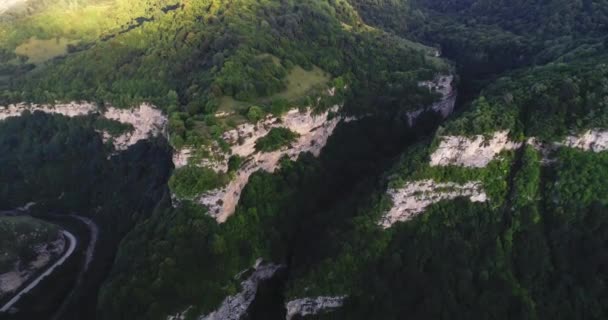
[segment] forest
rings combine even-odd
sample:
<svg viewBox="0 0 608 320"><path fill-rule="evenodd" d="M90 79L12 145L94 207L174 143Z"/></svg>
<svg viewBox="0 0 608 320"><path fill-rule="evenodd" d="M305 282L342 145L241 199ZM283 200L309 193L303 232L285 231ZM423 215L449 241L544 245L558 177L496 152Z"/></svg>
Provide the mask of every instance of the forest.
<svg viewBox="0 0 608 320"><path fill-rule="evenodd" d="M155 141L141 142L120 155L109 158L108 146L104 144L100 136L95 130L98 121L95 116L72 118L53 116L38 111L18 117L6 119L0 123L0 163L3 168L11 168L0 172L0 210L10 210L34 200L33 214L66 214L75 213L93 219L101 228L99 244L91 272L84 280L82 285L65 314L66 319L72 318L94 317L98 290L111 265L120 241L134 226L149 217L159 198L166 192L171 167L170 148L161 138ZM12 247L3 240L3 250ZM2 233L7 237L11 233ZM27 243L24 238L23 245Z"/></svg>
<svg viewBox="0 0 608 320"><path fill-rule="evenodd" d="M544 150L527 143L532 137L549 146L589 130L608 130L608 2L603 0L564 1L432 0L325 0L61 1L49 0L0 22L0 105L18 102L91 101L125 108L146 101L159 106L169 119L169 135L138 143L124 153L113 154L96 131L102 128L118 133L130 128L92 116L69 118L34 112L0 122L0 167L13 169L0 171L0 209L13 208L36 198L41 211L80 212L100 224L104 244L99 257L99 273L74 303L73 319L162 319L187 309L187 320L211 313L226 297L239 293L244 276L234 277L252 266L258 258L286 265L284 278L279 279L278 318L285 319L284 303L295 298L348 295L343 308L304 319L489 319L607 319L608 273L608 162L607 151L593 152L560 146ZM226 174L192 165L174 169L170 154L181 147L208 146L229 150L221 135L245 122L255 123L271 113L277 117L293 107L312 107L322 110L334 104L343 104L342 113L357 120L339 125L318 159L306 153L294 161L284 158L275 173L257 172L248 180L234 215L220 225L192 198L227 184L244 159L232 156ZM479 181L489 201L473 203L462 197L432 204L420 215L384 230L377 222L394 205L386 190L424 179L443 182ZM501 153L485 167L431 166L428 161L443 135L484 136L504 130L521 146ZM438 96L418 84L445 73L455 73L458 92L457 111L445 121L433 113L423 115L412 128L405 114L435 102ZM15 53L33 38L66 46L60 55L33 64L29 55ZM298 136L289 130L276 128L255 143L256 151L270 152L289 145ZM62 9L73 19L58 20ZM334 97L323 93L329 88L338 88Z"/></svg>

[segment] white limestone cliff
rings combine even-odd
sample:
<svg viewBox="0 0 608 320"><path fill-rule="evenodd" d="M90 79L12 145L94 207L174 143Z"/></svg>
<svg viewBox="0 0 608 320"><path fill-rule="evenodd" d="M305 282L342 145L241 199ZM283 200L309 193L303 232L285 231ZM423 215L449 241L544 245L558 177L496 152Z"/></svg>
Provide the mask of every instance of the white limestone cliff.
<svg viewBox="0 0 608 320"><path fill-rule="evenodd" d="M389 189L388 193L393 202L393 206L387 214L381 219L380 224L383 228L388 228L397 222L410 220L417 215L425 211L427 207L435 203L445 200L451 200L460 197L466 197L473 202L483 202L487 201L487 196L483 189L481 182L474 181L461 184L450 182L442 183L430 179L426 180L407 182L404 187L396 189Z"/></svg>
<svg viewBox="0 0 608 320"><path fill-rule="evenodd" d="M320 296L318 297L312 297L293 300L286 303L286 307L287 311L286 316L286 320L291 320L295 315L303 316L321 314L342 307L343 303L347 296Z"/></svg>
<svg viewBox="0 0 608 320"><path fill-rule="evenodd" d="M414 125L416 120L425 112L433 111L439 114L444 119L453 113L457 96L457 90L453 87L454 75L441 75L430 81L423 81L418 84L420 87L424 87L441 95L440 100L427 107L407 113L408 123L410 126Z"/></svg>
<svg viewBox="0 0 608 320"><path fill-rule="evenodd" d="M28 111L30 112L39 111L51 114L59 114L68 117L86 116L95 113L98 109L95 104L86 102L69 102L71 103L50 105L46 104L29 104L23 103L13 104L6 106L0 106L0 120L4 120L10 117L17 117L21 116L23 112Z"/></svg>
<svg viewBox="0 0 608 320"><path fill-rule="evenodd" d="M149 104L144 103L137 107L128 109L118 109L111 106L104 110L92 103L86 102L72 102L63 104L60 103L52 105L48 104L28 104L24 103L14 104L5 107L0 105L0 121L12 117L19 117L26 111L33 112L38 111L50 114L56 114L68 117L76 117L97 114L106 119L112 120L133 126L133 131L127 132L118 136L113 136L103 130L99 132L105 142L111 141L117 151L125 150L139 141L147 139L153 136L164 134L167 122L167 118L163 115L161 111Z"/></svg>
<svg viewBox="0 0 608 320"><path fill-rule="evenodd" d="M435 203L446 200L452 200L459 197L465 197L474 202L486 202L488 198L480 181L472 181L462 184L451 182L437 182L430 179L418 181L408 181L402 188L386 190L393 202L393 207L384 215L379 223L382 227L387 228L400 221L406 221L425 211L427 207ZM459 166L473 168L484 168L503 151L515 149L521 147L522 143L510 141L508 137L508 131L499 131L487 136L478 135L473 137L457 136L446 136L440 137L440 146L430 155L430 166Z"/></svg>
<svg viewBox="0 0 608 320"><path fill-rule="evenodd" d="M241 291L237 294L226 298L218 309L208 315L199 317L198 320L239 320L245 315L249 307L255 298L260 283L273 277L277 271L284 267L283 266L270 263L261 263L261 259L257 261L254 270L250 277L241 283Z"/></svg>
<svg viewBox="0 0 608 320"><path fill-rule="evenodd" d="M110 107L102 114L107 119L114 120L124 124L129 124L133 126L134 130L123 134L117 137L110 138L117 150L125 150L139 141L148 139L149 137L158 136L164 134L167 122L167 119L162 112L151 105L144 103L138 107L129 109L121 109Z"/></svg>
<svg viewBox="0 0 608 320"><path fill-rule="evenodd" d="M232 145L231 154L240 156L246 160L236 174L235 178L225 187L207 192L199 198L199 202L209 208L209 212L220 223L224 222L229 216L233 214L243 189L248 182L251 175L259 170L273 173L278 166L280 159L285 156L295 161L301 153L310 152L317 157L342 118L338 116L330 118L330 114L337 112L340 108L336 106L332 109L319 114L314 114L310 108L302 112L297 109L292 109L280 118L269 117L256 124L244 124L233 130L226 132L223 137L225 141ZM256 152L255 147L255 142L269 133L271 128L284 127L299 134L298 140L288 146L274 152ZM227 163L214 168L227 169Z"/></svg>
<svg viewBox="0 0 608 320"><path fill-rule="evenodd" d="M508 137L508 131L498 131L487 137L479 135L470 138L463 136L448 136L440 137L441 141L439 146L431 155L430 166L446 166L451 165L476 168L481 168L485 167L503 151L508 150L513 150L521 147L521 143L510 141Z"/></svg>
<svg viewBox="0 0 608 320"><path fill-rule="evenodd" d="M581 149L587 151L600 152L608 150L608 130L589 130L584 133L578 136L568 136L563 142L559 143L559 145L568 147Z"/></svg>

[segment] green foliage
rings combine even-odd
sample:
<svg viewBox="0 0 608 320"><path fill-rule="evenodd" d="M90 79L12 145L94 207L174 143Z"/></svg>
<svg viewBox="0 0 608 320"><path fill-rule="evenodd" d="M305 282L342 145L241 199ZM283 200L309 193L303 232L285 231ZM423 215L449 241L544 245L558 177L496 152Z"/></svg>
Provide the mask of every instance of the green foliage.
<svg viewBox="0 0 608 320"><path fill-rule="evenodd" d="M148 217L167 188L167 183L171 170L171 149L164 139L152 139L140 142L125 151L113 155L114 150L104 145L100 134L95 131L95 116L71 118L35 112L21 117L9 118L0 122L0 166L11 170L0 170L0 210L13 209L34 200L37 204L32 209L36 213L44 215L50 212L59 214L72 213L90 217L99 227L100 231L93 262L89 267L90 278L82 285L69 290L73 295L71 311L77 314L76 318L93 318L96 312L89 307L96 303L97 293L95 288L101 285L112 266L117 248L124 236L140 221ZM82 267L77 260L72 267L66 270L69 274L59 283L67 283L75 279ZM34 314L30 318L46 317L58 304L53 304L42 313ZM32 295L32 303L40 306L37 295ZM62 300L68 292L57 292Z"/></svg>
<svg viewBox="0 0 608 320"><path fill-rule="evenodd" d="M495 105L491 105L486 98L482 96L474 101L469 109L465 114L446 125L445 134L473 135L484 134L502 130L515 128L516 121L518 116L516 108L503 104L497 102Z"/></svg>
<svg viewBox="0 0 608 320"><path fill-rule="evenodd" d="M557 163L554 170L555 180L554 184L550 186L552 202L556 205L574 209L596 202L605 204L608 203L608 191L605 186L605 182L608 177L608 152L595 153L576 150L568 148L561 148L557 155Z"/></svg>
<svg viewBox="0 0 608 320"><path fill-rule="evenodd" d="M278 150L296 141L299 136L300 135L284 127L275 127L270 130L267 135L258 139L255 143L255 150L263 152L269 152Z"/></svg>
<svg viewBox="0 0 608 320"><path fill-rule="evenodd" d="M287 72L282 65L275 63L272 57L266 55L258 56L252 58L252 53L246 53L238 50L234 55L224 62L222 69L215 78L214 83L221 89L223 94L234 97L238 100L251 100L260 97L264 97L281 91L286 88L283 80L286 76Z"/></svg>
<svg viewBox="0 0 608 320"><path fill-rule="evenodd" d="M235 172L239 170L244 161L245 160L241 157L237 155L234 155L230 157L228 161L228 172Z"/></svg>
<svg viewBox="0 0 608 320"><path fill-rule="evenodd" d="M521 159L521 165L518 171L516 172L513 183L513 193L516 198L514 199L513 204L514 207L520 209L525 207L538 200L541 179L540 156L538 152L528 145L524 147Z"/></svg>
<svg viewBox="0 0 608 320"><path fill-rule="evenodd" d="M261 120L264 116L265 114L263 110L259 107L255 106L251 106L248 111L247 114L247 119L252 122L255 123L256 123Z"/></svg>
<svg viewBox="0 0 608 320"><path fill-rule="evenodd" d="M186 200L174 209L165 188L171 166L167 146L157 141L142 144L109 159L96 129L128 130L88 118L71 120L36 113L0 124L0 165L11 170L0 171L0 205L14 207L36 198L62 209L95 213L115 244L134 226L118 252L112 272L99 296L99 319L163 319L192 305L191 317L210 312L227 296L238 292L240 279L233 278L260 258L290 265L286 296L349 294L350 300L332 319L466 318L519 319L606 319L605 257L607 228L606 155L561 148L553 166L541 167L541 155L530 147L502 154L485 168L429 167L427 158L434 145L427 141L409 149L404 146L424 134L407 132L399 115L426 105L438 98L417 83L453 70L433 55L432 49L402 38L409 37L432 44L456 63L461 79L462 97L473 104L436 134L483 134L506 129L517 142L533 136L550 141L591 128L607 128L605 34L605 1L450 1L334 0L236 1L193 0L166 12L162 6L175 3L152 1L117 1L116 18L107 13L83 22L102 22L74 32L64 26L53 32L42 23L62 15L46 13L12 25L0 37L3 74L11 73L0 101L45 101L86 99L126 106L143 101L155 102L167 112L173 146L208 146L228 128L246 120L257 122L268 113L281 114L290 106L311 106L320 109L346 101L345 110L368 118L340 126L319 160L304 154L296 163L283 159L276 174L255 173L243 192L235 214L219 225L201 207ZM418 217L384 231L377 223L391 205L385 190L415 179L463 182L480 180L490 199L488 205L459 199L434 204ZM12 50L32 35L44 40L62 36L82 42L69 48L68 57L50 61L34 72ZM189 198L225 184L229 176L195 166L177 169L169 184L177 196ZM277 127L255 144L259 151L272 151L289 143L298 136ZM401 153L405 154L386 176L381 173ZM334 97L322 93L324 83L338 89ZM234 156L228 163L232 174L243 160ZM227 119L214 118L215 111L236 112ZM113 251L108 249L103 261L113 261ZM206 149L193 155L197 159L208 156ZM68 26L73 18L56 22Z"/></svg>
<svg viewBox="0 0 608 320"><path fill-rule="evenodd" d="M0 94L0 102L30 101L41 102L60 100L91 100L110 103L121 108L145 101L152 102L171 114L170 126L171 142L177 146L203 144L217 138L226 127L202 125L196 117L214 114L217 110L240 113L241 102L250 105L270 105L270 113L281 113L285 107L271 102L286 98L293 106L317 106L317 98L331 78L341 77L353 92L352 96L343 94L345 85L338 87L335 98L324 97L320 103L325 107L348 100L354 101L352 112L368 113L395 107L410 109L426 104L432 97L416 85L419 80L432 78L435 73L448 71L448 67L438 59L427 59L429 49L381 31L370 29L360 23L354 10L346 1L250 1L242 0L227 2L211 0L197 0L170 10L163 10L174 3L163 0L142 1L129 5L125 0L116 0L116 6L93 6L89 0L76 10L52 10L44 12L52 19L68 21L82 9L106 12L93 19L85 16L82 24L98 20L99 29L90 30L84 27L73 32L67 27L52 29L40 24L38 34L29 25L39 25L27 19L7 25L12 34L22 33L47 39L46 32L57 37L64 36L79 42L67 57L47 62L44 72L26 72L12 75L8 90ZM223 103L231 98L238 108L226 108ZM12 50L13 44L3 45L0 38L0 49ZM173 112L183 112L186 117L174 118ZM106 18L116 14L115 20ZM27 30L18 28L28 26Z"/></svg>
<svg viewBox="0 0 608 320"><path fill-rule="evenodd" d="M122 123L117 121L111 120L104 118L99 118L95 120L94 126L96 130L103 131L108 133L112 136L117 136L121 135L125 133L132 132L134 129L133 125L129 124Z"/></svg>
<svg viewBox="0 0 608 320"><path fill-rule="evenodd" d="M227 184L229 180L229 178L226 174L217 172L209 168L190 165L175 170L169 181L169 186L174 194L181 199L191 199L203 193L223 186Z"/></svg>
<svg viewBox="0 0 608 320"><path fill-rule="evenodd" d="M171 207L168 197L164 199L149 219L137 226L126 239L117 256L117 265L111 278L101 291L99 314L103 319L113 319L118 316L146 319L164 319L167 315L182 311L184 306L193 305L193 315L206 314L218 306L225 297L236 293L243 278L234 279L236 274L251 267L259 257L278 263L287 255L287 245L291 230L295 230L295 222L290 213L296 192L309 178L314 170L314 164L306 161L278 171L276 175L257 173L253 175L244 191L236 213L221 225L211 218L201 206L185 200L178 208ZM128 297L130 302L123 303Z"/></svg>
<svg viewBox="0 0 608 320"><path fill-rule="evenodd" d="M37 256L35 249L39 246L45 245L60 238L58 228L54 225L43 222L39 220L27 217L0 217L0 253L0 274L13 271L15 264L19 261L21 266L28 266Z"/></svg>
<svg viewBox="0 0 608 320"><path fill-rule="evenodd" d="M284 99L277 99L273 101L272 102L269 109L270 113L277 117L281 117L284 113L288 111L290 106L288 101Z"/></svg>

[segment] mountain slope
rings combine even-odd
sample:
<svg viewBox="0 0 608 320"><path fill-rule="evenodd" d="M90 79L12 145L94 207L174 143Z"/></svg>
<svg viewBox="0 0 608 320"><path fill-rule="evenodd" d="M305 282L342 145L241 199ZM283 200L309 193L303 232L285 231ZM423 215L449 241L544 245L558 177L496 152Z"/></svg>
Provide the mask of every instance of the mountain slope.
<svg viewBox="0 0 608 320"><path fill-rule="evenodd" d="M114 263L95 276L103 281L95 311L98 319L350 319L453 318L602 319L606 317L606 218L608 198L603 182L608 178L608 60L604 30L608 7L603 1L503 1L275 0L196 0L175 2L139 1L117 18L102 17L104 27L72 33L63 28L18 29L46 17L60 17L49 1L6 23L8 33L0 35L0 46L11 60L3 66L11 73L2 95L3 103L95 100L101 113L111 106L126 108L148 101L168 115L167 135L141 142L122 152L102 143L99 125L120 126L93 114L72 119L36 112L0 122L2 165L19 169L1 174L0 205L8 207L43 198L43 209L55 208L91 211L109 237L103 258ZM28 57L17 58L16 46L28 43L30 35L45 41L59 36L71 41L63 55L33 65ZM88 10L102 2L79 0L72 10ZM124 1L113 1L107 12L128 6ZM452 111L458 96L457 112L443 122ZM453 61L454 66L437 56L438 52Z"/></svg>

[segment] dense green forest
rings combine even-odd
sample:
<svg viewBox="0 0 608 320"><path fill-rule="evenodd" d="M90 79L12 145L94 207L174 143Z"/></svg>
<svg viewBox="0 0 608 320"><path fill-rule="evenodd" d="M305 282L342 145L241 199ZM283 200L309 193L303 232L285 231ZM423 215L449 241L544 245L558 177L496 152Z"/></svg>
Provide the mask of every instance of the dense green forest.
<svg viewBox="0 0 608 320"><path fill-rule="evenodd" d="M69 1L51 0L32 3L26 10L11 12L0 21L0 103L87 100L127 107L146 101L157 105L169 117L169 135L138 143L125 152L114 153L95 130L102 128L118 132L131 129L95 116L69 118L34 112L0 122L0 166L11 170L0 170L0 209L14 208L35 199L37 211L78 212L95 220L101 227L103 244L96 258L97 270L74 302L73 319L162 319L187 309L190 320L215 310L226 297L240 292L245 271L259 258L286 266L277 291L275 317L284 318L284 303L294 298L348 295L343 308L305 319L448 319L607 319L608 273L608 151L586 151L554 144L589 130L608 130L608 2L601 0L566 1L430 0L313 0ZM173 171L170 154L181 147L212 146L228 150L221 134L245 122L257 122L269 114L279 116L294 107L326 108L344 103L343 112L357 120L338 125L319 158L304 153L296 162L284 157L275 173L255 172L242 192L235 214L219 225L194 198L203 192L226 185L246 159L231 157L226 174L190 164ZM479 182L489 200L474 203L463 197L434 203L412 219L384 229L378 222L394 204L386 189L399 189L413 181L428 180L447 183ZM428 162L444 135L487 136L507 129L511 141L522 144L500 153L484 167L432 166ZM432 104L438 96L418 83L448 72L456 73L459 97L456 113L443 123L435 114L424 114L412 128L405 113ZM298 136L286 128L275 128L254 144L257 151L268 152L290 145ZM54 49L42 57L34 48L41 43ZM328 96L327 88L337 88L336 93Z"/></svg>
<svg viewBox="0 0 608 320"><path fill-rule="evenodd" d="M34 214L58 213L63 214L75 213L92 218L101 230L93 264L66 313L65 318L94 317L98 290L111 264L121 238L132 229L134 225L150 216L158 200L166 191L171 166L170 147L161 139L143 142L116 156L108 157L110 146L104 145L100 136L95 130L98 125L96 116L73 118L47 115L41 112L35 112L16 118L10 118L0 122L0 165L11 170L2 170L0 174L0 210L13 209L35 200ZM13 246L2 242L3 251Z"/></svg>

